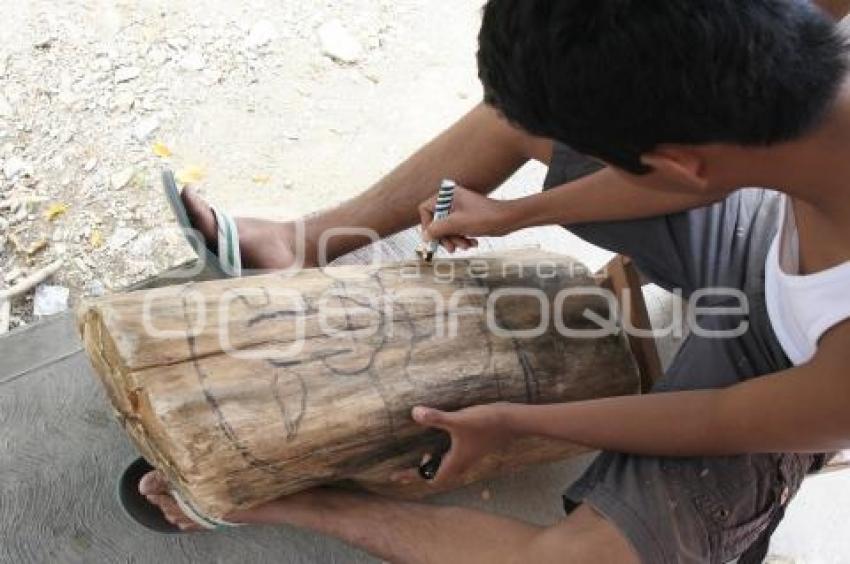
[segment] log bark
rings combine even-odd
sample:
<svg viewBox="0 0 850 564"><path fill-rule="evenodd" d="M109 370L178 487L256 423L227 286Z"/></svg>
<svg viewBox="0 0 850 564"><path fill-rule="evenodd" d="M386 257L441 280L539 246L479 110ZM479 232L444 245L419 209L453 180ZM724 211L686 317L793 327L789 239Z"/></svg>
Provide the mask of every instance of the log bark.
<svg viewBox="0 0 850 564"><path fill-rule="evenodd" d="M557 316L571 329L600 329L584 315L588 309L605 319L611 317L610 304L598 296L576 293L554 310L555 297L565 289L594 288L594 281L582 265L566 257L534 251L476 259L440 261L431 266L415 263L331 268L174 287L106 297L83 304L78 324L88 353L122 424L148 461L163 470L184 499L204 514L219 518L233 510L249 508L287 494L326 484L351 484L387 495L411 499L437 492L427 484L395 485L387 479L393 471L412 467L445 439L438 433L420 428L410 419L410 408L420 404L448 410L495 402L550 403L638 393L641 381L626 339L620 334L589 339L563 336L553 323ZM466 484L530 464L557 460L585 451L584 447L530 438L483 462L467 476ZM517 334L541 326L537 334Z"/></svg>

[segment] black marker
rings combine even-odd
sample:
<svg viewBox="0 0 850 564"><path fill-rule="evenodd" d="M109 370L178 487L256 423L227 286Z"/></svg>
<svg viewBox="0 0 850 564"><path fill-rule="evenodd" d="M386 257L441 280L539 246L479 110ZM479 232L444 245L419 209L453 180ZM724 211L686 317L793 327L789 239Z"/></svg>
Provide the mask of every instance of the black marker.
<svg viewBox="0 0 850 564"><path fill-rule="evenodd" d="M443 180L439 192L434 214L434 222L443 220L449 217L453 206L455 192L457 185L453 180ZM424 261L431 264L439 248L439 241L432 241L427 243L424 242L417 252Z"/></svg>

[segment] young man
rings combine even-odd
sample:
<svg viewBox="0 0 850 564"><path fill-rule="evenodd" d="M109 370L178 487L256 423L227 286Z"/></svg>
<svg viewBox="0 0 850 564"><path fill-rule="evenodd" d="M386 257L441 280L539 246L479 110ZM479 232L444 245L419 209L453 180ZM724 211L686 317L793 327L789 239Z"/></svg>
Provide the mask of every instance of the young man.
<svg viewBox="0 0 850 564"><path fill-rule="evenodd" d="M453 220L428 228L450 248L470 246L470 238L539 223L560 222L593 242L633 257L645 275L665 286L691 294L705 287L732 287L745 293L750 305L749 330L741 337L720 340L691 335L655 394L548 406L490 405L451 414L418 407L412 415L419 423L449 431L453 445L436 480L452 480L473 461L519 435L533 434L582 443L606 451L564 497L569 517L547 529L469 510L393 502L369 496L325 490L302 493L229 518L244 523L287 523L341 538L387 560L405 562L693 562L760 561L771 533L806 474L823 460L818 454L850 446L850 381L843 369L850 357L850 182L850 98L843 41L823 12L806 0L491 0L486 4L479 59L487 101L356 202L307 222L312 241L326 227L357 224L388 234L415 222L415 207L442 177L454 177L472 190L461 193ZM292 227L243 220L241 245L248 261L258 267L285 267L292 259ZM493 188L529 157L550 162L549 193L504 205L477 195ZM159 474L151 473L140 488L174 523L193 528L171 499ZM208 207L189 191L184 196L198 227L212 240L216 226ZM727 317L700 320L715 329L738 326L741 320ZM341 254L360 242L343 240L333 252ZM369 214L371 201L382 201L382 217ZM785 195L758 189L737 191L746 186L769 186Z"/></svg>

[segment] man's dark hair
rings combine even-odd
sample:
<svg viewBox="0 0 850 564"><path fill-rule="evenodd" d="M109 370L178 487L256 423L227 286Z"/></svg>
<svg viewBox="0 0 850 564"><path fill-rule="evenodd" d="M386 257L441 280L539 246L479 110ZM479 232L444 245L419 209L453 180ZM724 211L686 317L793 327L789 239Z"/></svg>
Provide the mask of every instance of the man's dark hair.
<svg viewBox="0 0 850 564"><path fill-rule="evenodd" d="M478 58L486 102L529 133L558 140L574 149L635 173L649 172L639 158L663 143L703 144L716 143L765 146L797 138L819 124L834 102L846 74L846 45L837 27L828 16L808 0L489 0L485 6Z"/></svg>

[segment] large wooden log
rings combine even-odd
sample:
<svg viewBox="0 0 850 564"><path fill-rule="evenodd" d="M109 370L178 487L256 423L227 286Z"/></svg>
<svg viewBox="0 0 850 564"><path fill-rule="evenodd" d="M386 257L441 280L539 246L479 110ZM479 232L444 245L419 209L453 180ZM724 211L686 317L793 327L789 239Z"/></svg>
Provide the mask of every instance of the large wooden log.
<svg viewBox="0 0 850 564"><path fill-rule="evenodd" d="M423 454L436 448L442 437L411 422L412 406L427 405L448 410L499 401L549 403L637 393L640 378L625 337L612 335L591 339L564 336L554 325L558 315L570 329L599 328L584 315L588 309L608 319L610 304L600 297L576 293L556 306L557 295L565 289L595 287L593 279L579 263L562 256L529 251L480 259L441 261L430 267L417 263L331 268L174 287L112 296L88 302L80 309L79 324L87 351L127 432L150 462L163 470L185 500L203 513L217 517L314 486L349 482L383 494L409 498L437 491L425 484L397 485L388 481L392 471L415 466ZM524 441L483 462L468 475L467 483L530 464L560 459L585 450L580 446L535 439Z"/></svg>

